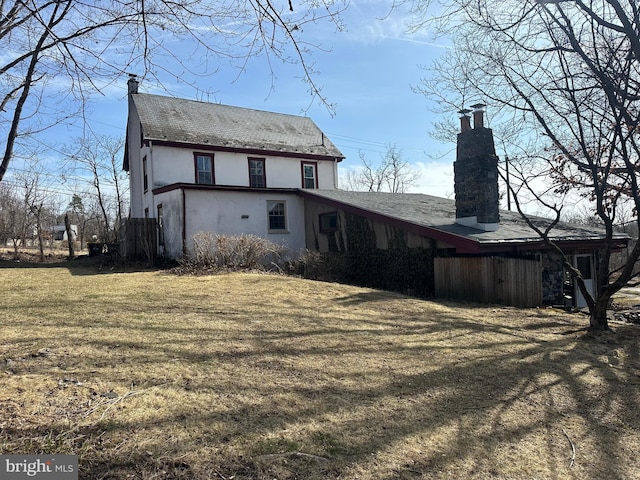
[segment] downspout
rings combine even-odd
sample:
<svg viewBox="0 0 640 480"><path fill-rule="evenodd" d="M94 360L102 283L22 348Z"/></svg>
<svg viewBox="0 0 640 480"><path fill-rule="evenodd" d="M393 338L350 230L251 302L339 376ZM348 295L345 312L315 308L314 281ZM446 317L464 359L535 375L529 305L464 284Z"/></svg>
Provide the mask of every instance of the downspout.
<svg viewBox="0 0 640 480"><path fill-rule="evenodd" d="M186 247L186 195L185 188L183 187L181 188L182 198L182 252L185 256L187 252Z"/></svg>
<svg viewBox="0 0 640 480"><path fill-rule="evenodd" d="M150 212L150 218L156 218L156 226L158 226L158 214L157 209L155 205L155 200L153 192L153 177L152 173L153 167L153 145L151 140L149 140L149 157L147 163L147 179L148 183L147 188L147 192L143 192L143 196L146 202L146 196L149 195L150 197L150 201L151 202L145 204L149 205L149 203L151 208ZM158 232L156 232L156 246L155 244L156 255L158 255L160 248L159 241L157 235Z"/></svg>
<svg viewBox="0 0 640 480"><path fill-rule="evenodd" d="M334 158L334 189L338 189L338 163L337 158Z"/></svg>

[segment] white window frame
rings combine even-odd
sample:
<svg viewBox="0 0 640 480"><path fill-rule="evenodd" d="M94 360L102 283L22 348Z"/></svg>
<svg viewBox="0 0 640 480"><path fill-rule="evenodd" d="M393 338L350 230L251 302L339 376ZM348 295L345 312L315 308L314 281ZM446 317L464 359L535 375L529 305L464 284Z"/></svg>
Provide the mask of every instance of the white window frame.
<svg viewBox="0 0 640 480"><path fill-rule="evenodd" d="M302 186L303 189L318 189L318 170L316 162L303 161L301 164ZM307 167L311 168L313 173L313 177L309 177L306 175ZM307 180L312 180L313 186L307 186Z"/></svg>
<svg viewBox="0 0 640 480"><path fill-rule="evenodd" d="M269 233L288 233L287 205L287 202L282 200L267 200L267 224ZM282 216L284 220L284 228L272 228L272 212L273 208L278 205L282 205Z"/></svg>

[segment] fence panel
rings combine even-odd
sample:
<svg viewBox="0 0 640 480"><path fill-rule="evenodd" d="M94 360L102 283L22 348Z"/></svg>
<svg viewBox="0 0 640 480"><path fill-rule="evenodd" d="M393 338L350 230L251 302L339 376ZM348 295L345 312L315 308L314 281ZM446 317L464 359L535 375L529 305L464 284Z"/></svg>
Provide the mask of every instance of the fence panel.
<svg viewBox="0 0 640 480"><path fill-rule="evenodd" d="M520 307L532 307L539 306L542 302L542 278L540 261L520 258L486 257L444 257L435 259L434 265L435 275L435 295L439 298L446 298L485 303L505 304Z"/></svg>
<svg viewBox="0 0 640 480"><path fill-rule="evenodd" d="M140 259L152 261L156 258L157 252L157 232L156 219L152 218L133 218L124 220L121 226L121 255L131 260L136 259Z"/></svg>

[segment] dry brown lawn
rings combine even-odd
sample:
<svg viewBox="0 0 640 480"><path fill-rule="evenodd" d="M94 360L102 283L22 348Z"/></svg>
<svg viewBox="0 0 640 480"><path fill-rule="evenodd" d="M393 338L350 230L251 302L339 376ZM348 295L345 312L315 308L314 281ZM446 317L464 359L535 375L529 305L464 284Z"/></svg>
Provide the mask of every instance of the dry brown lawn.
<svg viewBox="0 0 640 480"><path fill-rule="evenodd" d="M17 267L11 262L0 262L1 323L0 328L0 453L69 453L79 455L81 478L200 479L522 479L640 479L640 388L639 326L615 324L616 333L595 336L582 330L587 318L547 309L524 310L420 300L381 291L273 275L236 274L202 277L179 277L165 273L86 268L77 263Z"/></svg>

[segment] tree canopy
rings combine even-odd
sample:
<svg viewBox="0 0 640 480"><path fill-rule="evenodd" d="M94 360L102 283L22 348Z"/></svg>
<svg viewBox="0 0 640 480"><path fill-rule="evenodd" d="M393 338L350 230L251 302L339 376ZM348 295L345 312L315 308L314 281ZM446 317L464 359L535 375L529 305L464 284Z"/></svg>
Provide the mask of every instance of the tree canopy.
<svg viewBox="0 0 640 480"><path fill-rule="evenodd" d="M313 68L307 57L315 46L304 41L302 27L311 22L328 21L340 28L339 13L342 7L332 0L304 0L300 2L263 0L187 0L180 2L169 0L17 0L0 2L0 47L3 53L0 62L0 131L5 145L0 163L0 181L4 177L10 162L17 154L27 157L31 154L24 140L56 124L84 114L86 103L92 94L104 92L115 82L122 82L123 74L132 72L157 79L167 75L182 82L186 72L202 75L213 75L223 59L241 68L249 58L260 55L300 64L302 78L307 82L311 95L328 105L315 81ZM176 46L189 45L188 50Z"/></svg>

